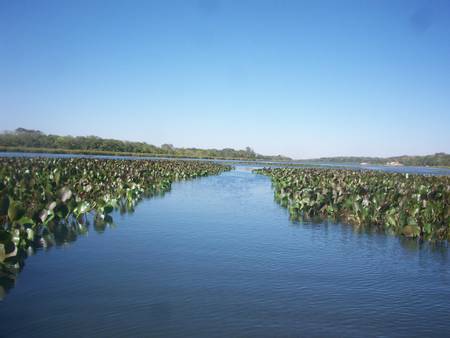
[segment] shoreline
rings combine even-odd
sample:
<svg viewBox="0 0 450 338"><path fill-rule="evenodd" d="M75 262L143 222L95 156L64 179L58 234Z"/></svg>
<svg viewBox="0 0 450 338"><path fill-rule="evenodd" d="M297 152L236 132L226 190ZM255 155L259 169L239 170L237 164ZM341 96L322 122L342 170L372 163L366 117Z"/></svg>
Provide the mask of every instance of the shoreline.
<svg viewBox="0 0 450 338"><path fill-rule="evenodd" d="M325 166L323 167L332 166L342 167L351 166L357 166L362 168L372 166L406 168L412 168L416 167L423 168L450 169L450 166L416 165L388 165L381 163L372 163L368 162L363 165L361 163L343 162L317 162L306 160L291 160L259 159L216 157L204 156L206 157L197 157L185 155L161 154L144 153L120 152L97 150L68 149L54 148L26 147L17 147L1 146L0 144L0 152L8 153L43 154L66 155L108 156L127 157L156 158L154 159L170 159L205 160L212 161L216 160L221 161L237 161L242 163L255 164L253 163L264 164L278 164L288 166L297 166L301 167L306 166Z"/></svg>

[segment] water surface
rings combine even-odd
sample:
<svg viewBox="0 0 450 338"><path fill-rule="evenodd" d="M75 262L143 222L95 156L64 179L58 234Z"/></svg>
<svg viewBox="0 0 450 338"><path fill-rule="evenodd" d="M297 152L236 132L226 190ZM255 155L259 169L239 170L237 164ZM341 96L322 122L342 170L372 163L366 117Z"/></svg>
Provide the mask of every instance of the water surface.
<svg viewBox="0 0 450 338"><path fill-rule="evenodd" d="M450 336L450 265L448 249L444 247L419 246L414 242L380 234L358 233L349 226L334 224L294 224L289 221L287 212L274 202L270 181L267 177L253 174L245 167L234 171L211 177L173 184L173 189L163 197L142 201L132 215L113 215L117 226L99 234L93 231L69 245L41 251L27 259L26 265L15 286L0 304L0 337L87 337L144 336L199 337L348 336Z"/></svg>

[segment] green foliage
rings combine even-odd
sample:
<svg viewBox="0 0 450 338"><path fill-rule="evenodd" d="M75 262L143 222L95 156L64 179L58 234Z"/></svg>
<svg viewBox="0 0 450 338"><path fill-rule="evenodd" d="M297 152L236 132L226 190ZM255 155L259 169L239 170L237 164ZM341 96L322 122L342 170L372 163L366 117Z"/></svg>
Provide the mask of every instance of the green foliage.
<svg viewBox="0 0 450 338"><path fill-rule="evenodd" d="M393 162L396 163L407 166L429 166L446 167L450 167L450 154L442 153L437 153L432 155L418 156L407 156L407 155L383 158L377 157L327 157L316 159L306 160L306 162L317 163L364 163L381 165L385 165Z"/></svg>
<svg viewBox="0 0 450 338"><path fill-rule="evenodd" d="M67 136L47 135L37 130L28 130L23 128L19 128L12 132L5 132L0 134L0 151L18 151L64 153L107 155L159 156L174 157L204 158L258 160L290 160L289 158L281 156L265 156L257 154L249 147L244 150L237 150L229 148L221 149L176 148L170 144L164 144L160 147L141 142L132 142L109 139L105 139L94 136L78 137Z"/></svg>
<svg viewBox="0 0 450 338"><path fill-rule="evenodd" d="M15 276L14 271L20 270L27 255L37 247L43 247L75 240L78 234L86 233L89 220L93 220L95 230L102 231L114 221L110 215L115 209L124 212L132 211L138 201L145 197L163 193L170 190L172 182L220 173L232 167L209 162L165 160L152 161L146 160L63 159L37 158L0 158L0 287L5 279L9 282L11 276Z"/></svg>
<svg viewBox="0 0 450 338"><path fill-rule="evenodd" d="M450 239L450 176L431 176L387 173L375 171L355 171L351 170L307 168L301 169L280 168L276 169L260 169L255 172L271 176L275 189L275 198L282 205L287 207L293 219L316 217L331 218L344 221L359 226L376 226L387 231L408 237L420 238L430 240L441 240Z"/></svg>

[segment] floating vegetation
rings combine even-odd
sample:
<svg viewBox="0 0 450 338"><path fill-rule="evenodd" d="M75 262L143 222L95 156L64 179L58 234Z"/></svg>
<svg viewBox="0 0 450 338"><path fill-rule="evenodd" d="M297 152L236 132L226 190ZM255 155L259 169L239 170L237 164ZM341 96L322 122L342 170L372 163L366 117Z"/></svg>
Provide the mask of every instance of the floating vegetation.
<svg viewBox="0 0 450 338"><path fill-rule="evenodd" d="M114 221L110 215L115 209L123 213L133 211L137 202L143 198L170 191L172 182L210 175L216 175L232 167L209 162L168 160L164 161L84 159L14 158L0 158L0 298L5 289L12 287L17 274L23 266L25 258L38 247L45 247L68 242L75 240L78 234L86 233L89 225L93 223L95 230L102 231Z"/></svg>
<svg viewBox="0 0 450 338"><path fill-rule="evenodd" d="M362 171L335 169L309 168L279 168L273 169L265 168L256 170L256 173L263 174L271 177L275 191L275 199L283 206L288 208L292 220L319 217L343 221L359 227L369 226L378 227L387 232L409 237L431 240L450 240L450 176L431 176L389 173L374 171Z"/></svg>

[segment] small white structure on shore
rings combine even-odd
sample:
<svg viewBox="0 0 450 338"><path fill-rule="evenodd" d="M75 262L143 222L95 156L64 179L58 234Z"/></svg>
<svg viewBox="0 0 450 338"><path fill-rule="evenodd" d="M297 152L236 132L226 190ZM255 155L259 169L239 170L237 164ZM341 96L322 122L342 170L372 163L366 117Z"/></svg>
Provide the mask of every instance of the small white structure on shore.
<svg viewBox="0 0 450 338"><path fill-rule="evenodd" d="M404 164L399 163L401 162L395 161L390 161L392 162L387 162L386 165L389 166L401 166Z"/></svg>

